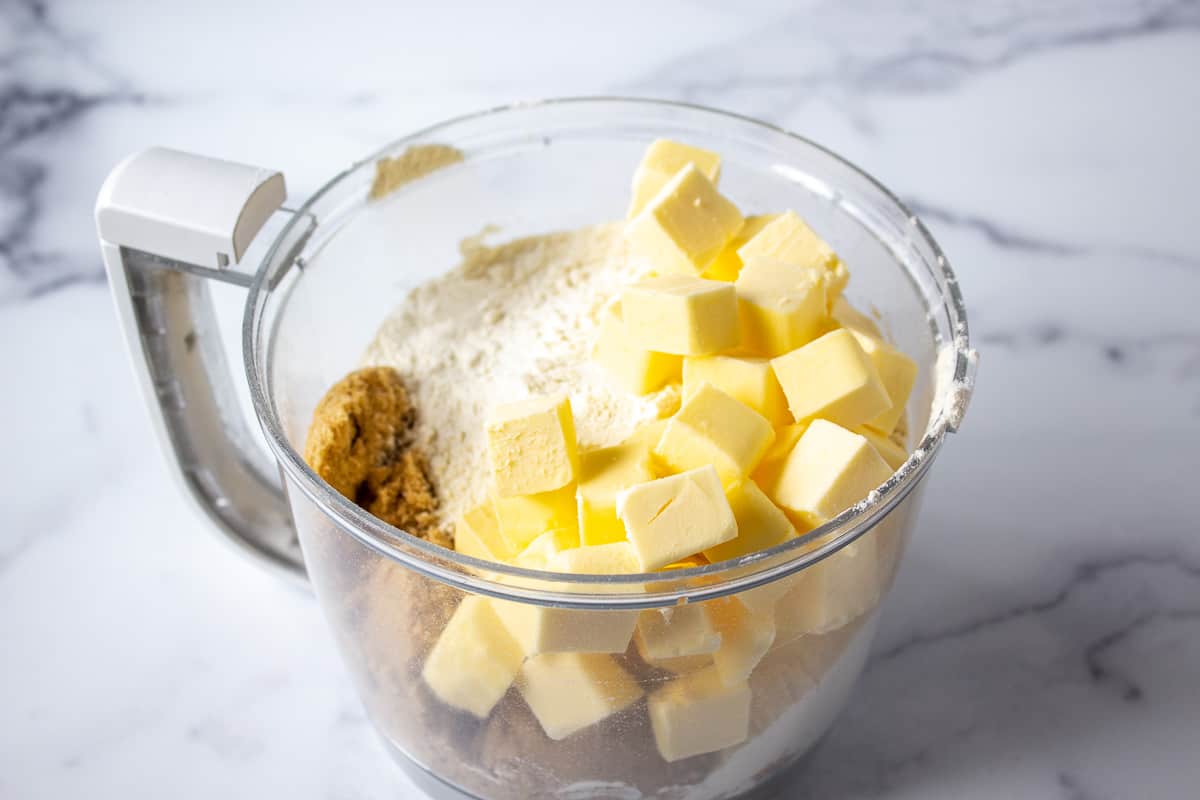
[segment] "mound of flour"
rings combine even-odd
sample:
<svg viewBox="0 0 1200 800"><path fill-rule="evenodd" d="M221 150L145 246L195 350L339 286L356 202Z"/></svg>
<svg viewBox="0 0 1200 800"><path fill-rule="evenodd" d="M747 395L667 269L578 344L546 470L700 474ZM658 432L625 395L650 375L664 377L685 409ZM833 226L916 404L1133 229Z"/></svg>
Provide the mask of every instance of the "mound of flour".
<svg viewBox="0 0 1200 800"><path fill-rule="evenodd" d="M416 442L428 454L433 481L441 501L441 520L447 525L485 497L490 476L483 427L490 406L538 394L565 393L570 396L581 447L613 445L628 436L638 424L669 415L680 401L675 388L637 398L612 385L601 369L590 361L601 310L644 270L627 254L619 222L567 232L524 238L489 247L476 238L462 243L462 262L448 273L413 290L383 324L364 355L364 365L388 365L401 371L417 409Z"/></svg>

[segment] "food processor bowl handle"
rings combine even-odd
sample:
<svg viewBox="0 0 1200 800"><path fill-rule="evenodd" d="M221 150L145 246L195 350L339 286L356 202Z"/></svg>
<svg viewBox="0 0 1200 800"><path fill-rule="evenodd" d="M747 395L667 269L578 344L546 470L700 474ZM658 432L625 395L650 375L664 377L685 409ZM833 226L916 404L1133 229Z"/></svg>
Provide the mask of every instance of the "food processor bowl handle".
<svg viewBox="0 0 1200 800"><path fill-rule="evenodd" d="M287 193L282 173L162 148L152 148L127 158L112 170L101 189L95 211L101 250L129 354L169 469L185 492L233 543L284 572L303 579L304 566L278 467L254 440L242 416L217 329L208 283L211 279L248 287L251 275L231 269L266 222L281 207Z"/></svg>

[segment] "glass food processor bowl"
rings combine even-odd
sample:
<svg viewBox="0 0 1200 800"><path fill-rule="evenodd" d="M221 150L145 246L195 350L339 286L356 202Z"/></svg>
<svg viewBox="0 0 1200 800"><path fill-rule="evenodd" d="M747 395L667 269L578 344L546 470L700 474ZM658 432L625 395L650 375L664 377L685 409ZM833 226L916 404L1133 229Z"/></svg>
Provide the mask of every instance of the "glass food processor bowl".
<svg viewBox="0 0 1200 800"><path fill-rule="evenodd" d="M591 797L730 798L754 791L781 774L821 737L848 699L867 656L881 604L916 523L922 480L944 440L960 424L973 387L976 359L954 275L930 234L896 197L864 172L814 143L759 121L681 103L602 98L552 101L507 107L459 118L404 137L338 175L291 215L253 276L233 269L251 239L284 202L281 174L160 149L133 156L113 171L96 206L101 245L142 386L173 471L186 491L232 541L265 561L309 579L369 714L391 753L433 796L490 798ZM650 574L610 576L554 574L477 560L416 538L371 516L323 482L300 456L314 408L328 388L356 367L381 322L409 291L457 264L460 243L490 225L506 239L573 229L623 217L633 169L648 142L662 136L719 152L722 190L747 214L794 209L831 243L853 273L847 296L858 307L872 309L892 342L916 361L920 370L908 409L910 457L886 483L829 523L785 544L732 561ZM646 613L663 617L729 608L732 598L749 621L760 660L733 691L704 684L704 659L652 665L633 648L605 657L618 670L584 670L587 680L561 673L566 692L627 699L619 710L562 738L550 738L515 686L482 714L443 704L422 675L431 649L455 613L481 603L504 603L583 632L620 626ZM217 350L206 286L213 279L249 286L242 333L246 376L254 411L273 452L264 456L239 422L228 373ZM653 716L673 713L686 725L690 697L716 704L719 749L662 748ZM372 192L382 158L432 162Z"/></svg>

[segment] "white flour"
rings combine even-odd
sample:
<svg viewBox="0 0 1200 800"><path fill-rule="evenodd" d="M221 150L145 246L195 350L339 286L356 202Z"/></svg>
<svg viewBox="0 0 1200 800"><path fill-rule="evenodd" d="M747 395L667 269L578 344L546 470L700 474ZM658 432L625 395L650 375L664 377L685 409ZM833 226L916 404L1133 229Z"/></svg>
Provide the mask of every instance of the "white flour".
<svg viewBox="0 0 1200 800"><path fill-rule="evenodd" d="M364 365L390 365L402 373L419 412L415 438L429 456L433 480L440 497L443 523L448 524L485 497L490 476L483 434L484 421L491 406L537 394L569 393L581 446L604 446L622 441L638 424L672 413L679 402L675 388L638 398L612 385L601 369L590 361L600 310L643 270L626 253L619 222L488 246L473 238L462 243L463 262L448 273L413 290L383 324L364 356Z"/></svg>

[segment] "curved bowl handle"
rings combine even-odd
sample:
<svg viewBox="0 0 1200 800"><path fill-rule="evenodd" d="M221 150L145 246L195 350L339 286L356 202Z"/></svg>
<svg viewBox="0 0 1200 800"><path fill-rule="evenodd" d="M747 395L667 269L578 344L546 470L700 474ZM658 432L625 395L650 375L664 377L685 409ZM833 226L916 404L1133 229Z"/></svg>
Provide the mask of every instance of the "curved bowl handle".
<svg viewBox="0 0 1200 800"><path fill-rule="evenodd" d="M101 250L130 357L168 467L183 490L234 544L289 574L303 579L304 566L278 468L254 441L239 411L231 377L222 351L207 283L213 279L247 286L249 275L228 269L236 264L268 218L280 208L287 194L282 173L161 148L153 148L130 157L113 169L99 193L95 213Z"/></svg>

